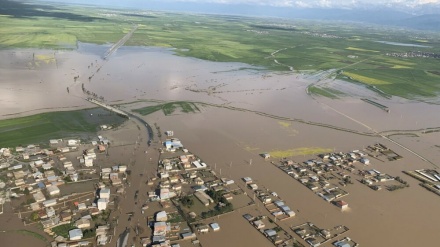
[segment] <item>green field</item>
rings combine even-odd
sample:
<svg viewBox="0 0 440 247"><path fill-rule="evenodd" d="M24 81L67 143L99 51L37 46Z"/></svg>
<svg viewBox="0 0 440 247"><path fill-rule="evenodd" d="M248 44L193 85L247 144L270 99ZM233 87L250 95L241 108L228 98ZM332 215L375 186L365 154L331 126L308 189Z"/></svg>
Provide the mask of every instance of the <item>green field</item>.
<svg viewBox="0 0 440 247"><path fill-rule="evenodd" d="M342 96L345 94L335 89L334 89L322 87L311 86L308 88L308 92L311 94L323 96L329 98L336 99L340 97L338 96Z"/></svg>
<svg viewBox="0 0 440 247"><path fill-rule="evenodd" d="M61 236L65 238L69 238L69 231L75 229L76 227L71 223L69 224L65 224L57 226L51 229L56 235Z"/></svg>
<svg viewBox="0 0 440 247"><path fill-rule="evenodd" d="M145 116L155 112L158 111L162 110L165 116L173 114L177 111L183 113L193 113L200 112L200 110L195 103L182 101L177 101L179 102L172 102L149 106L137 109L134 109L133 111Z"/></svg>
<svg viewBox="0 0 440 247"><path fill-rule="evenodd" d="M0 120L0 147L13 147L19 145L23 145L43 142L48 143L49 139L62 138L72 136L86 138L90 135L95 135L100 125L104 124L109 125L117 125L122 123L125 119L102 109L97 108L88 110L57 112L52 112L17 118L4 120Z"/></svg>
<svg viewBox="0 0 440 247"><path fill-rule="evenodd" d="M60 5L43 6L32 4L22 4L17 1L15 8L2 7L0 14L0 22L8 25L0 25L0 48L14 48L31 47L65 49L75 49L77 41L101 44L115 42L129 32L133 24L139 24L138 28L125 45L172 47L177 55L194 57L211 61L232 62L241 62L275 71L287 71L291 65L299 73L312 73L325 70L336 69L336 73L325 76L328 78L337 78L373 86L385 93L413 99L423 97L436 97L440 91L440 60L435 58L404 58L387 56L386 53L401 53L411 51L419 51L440 54L440 33L427 33L359 24L344 24L340 22L324 22L311 21L194 14L186 14L131 10L97 9L84 7ZM430 47L410 47L390 45L375 41L389 41L425 45ZM275 63L275 58L280 64Z"/></svg>

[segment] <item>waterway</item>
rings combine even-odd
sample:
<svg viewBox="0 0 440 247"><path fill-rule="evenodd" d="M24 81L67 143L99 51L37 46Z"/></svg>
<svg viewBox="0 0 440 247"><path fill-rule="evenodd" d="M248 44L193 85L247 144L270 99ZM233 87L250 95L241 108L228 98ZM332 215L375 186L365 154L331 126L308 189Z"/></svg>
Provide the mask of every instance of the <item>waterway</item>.
<svg viewBox="0 0 440 247"><path fill-rule="evenodd" d="M376 41L377 43L381 43L390 45L401 46L413 47L426 48L433 48L430 46L422 45L406 43L393 42L389 41Z"/></svg>

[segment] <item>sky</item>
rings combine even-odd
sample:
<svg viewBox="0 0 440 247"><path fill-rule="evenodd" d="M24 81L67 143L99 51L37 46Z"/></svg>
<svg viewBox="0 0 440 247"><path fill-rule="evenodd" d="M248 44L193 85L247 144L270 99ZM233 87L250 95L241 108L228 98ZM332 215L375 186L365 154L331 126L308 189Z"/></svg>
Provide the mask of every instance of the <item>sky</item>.
<svg viewBox="0 0 440 247"><path fill-rule="evenodd" d="M396 5L401 5L410 7L430 3L439 3L440 0L177 0L183 2L202 2L204 3L209 2L229 4L235 4L239 3L250 4L255 4L277 6L283 6L290 7L294 6L299 7L342 7L346 6L349 7L353 6L366 4L379 5L385 5L389 6Z"/></svg>

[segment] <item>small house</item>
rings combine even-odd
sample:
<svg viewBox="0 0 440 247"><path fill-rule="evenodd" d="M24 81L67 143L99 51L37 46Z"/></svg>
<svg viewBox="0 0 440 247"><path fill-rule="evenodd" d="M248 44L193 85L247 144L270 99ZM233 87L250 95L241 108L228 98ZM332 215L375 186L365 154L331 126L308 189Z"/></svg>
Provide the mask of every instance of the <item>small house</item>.
<svg viewBox="0 0 440 247"><path fill-rule="evenodd" d="M83 234L81 230L82 229L74 229L69 231L69 238L71 241L74 240L79 240L83 238Z"/></svg>
<svg viewBox="0 0 440 247"><path fill-rule="evenodd" d="M213 230L214 231L219 231L220 229L220 227L218 223L211 223L210 226Z"/></svg>

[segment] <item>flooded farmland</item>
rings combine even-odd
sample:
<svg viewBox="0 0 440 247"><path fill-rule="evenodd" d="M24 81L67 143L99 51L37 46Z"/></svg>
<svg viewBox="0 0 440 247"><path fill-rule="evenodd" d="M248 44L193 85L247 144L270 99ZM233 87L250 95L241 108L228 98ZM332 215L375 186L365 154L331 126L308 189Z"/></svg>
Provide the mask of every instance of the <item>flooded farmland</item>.
<svg viewBox="0 0 440 247"><path fill-rule="evenodd" d="M346 235L364 246L412 246L433 245L436 231L440 226L440 216L434 213L438 210L438 197L418 185L418 181L404 175L401 171L435 167L399 146L377 135L381 131L423 132L424 128L440 127L440 106L401 99L385 99L375 95L375 100L391 109L389 113L349 95L336 99L331 99L308 95L305 90L313 81L294 73L275 73L245 64L208 62L203 60L174 56L172 51L158 48L123 47L107 60L101 58L107 47L81 43L78 51L20 50L0 50L0 89L1 119L27 115L44 112L96 107L85 99L89 96L84 91L95 93L111 104L128 103L120 107L126 111L152 104L149 100L202 102L200 113L178 113L165 116L161 111L142 117L150 124L156 123L163 130L173 130L189 150L200 155L220 176L230 178L238 183L242 177L250 176L259 183L277 192L298 214L293 218L279 224L287 229L306 222L312 222L324 228L330 228L342 224L351 229ZM345 188L349 194L344 200L348 201L350 210L342 212L336 207L318 197L310 190L262 158L260 153L293 150L331 150L335 152L348 152L356 149L361 150L374 143L383 143L405 158L393 162L373 160L370 167L392 175L404 177L411 186L400 191L375 191L356 181ZM271 246L269 242L241 216L245 213L262 213L252 210L223 215L218 220L222 228L220 232L199 236L200 241L207 246ZM391 139L416 152L436 164L440 164L438 133L420 133L416 136L394 135ZM127 124L109 134L118 144L116 149L117 161L129 163L130 155L125 153L138 135L130 130L136 126ZM338 88L360 95L365 88L345 82L335 82ZM10 212L3 215L0 219L13 219L14 227L19 229L22 223ZM315 157L309 154L299 155L288 157L299 163ZM25 246L33 240L27 236L15 241L13 246ZM10 241L14 236L0 234L0 241ZM290 230L292 236L298 237Z"/></svg>

